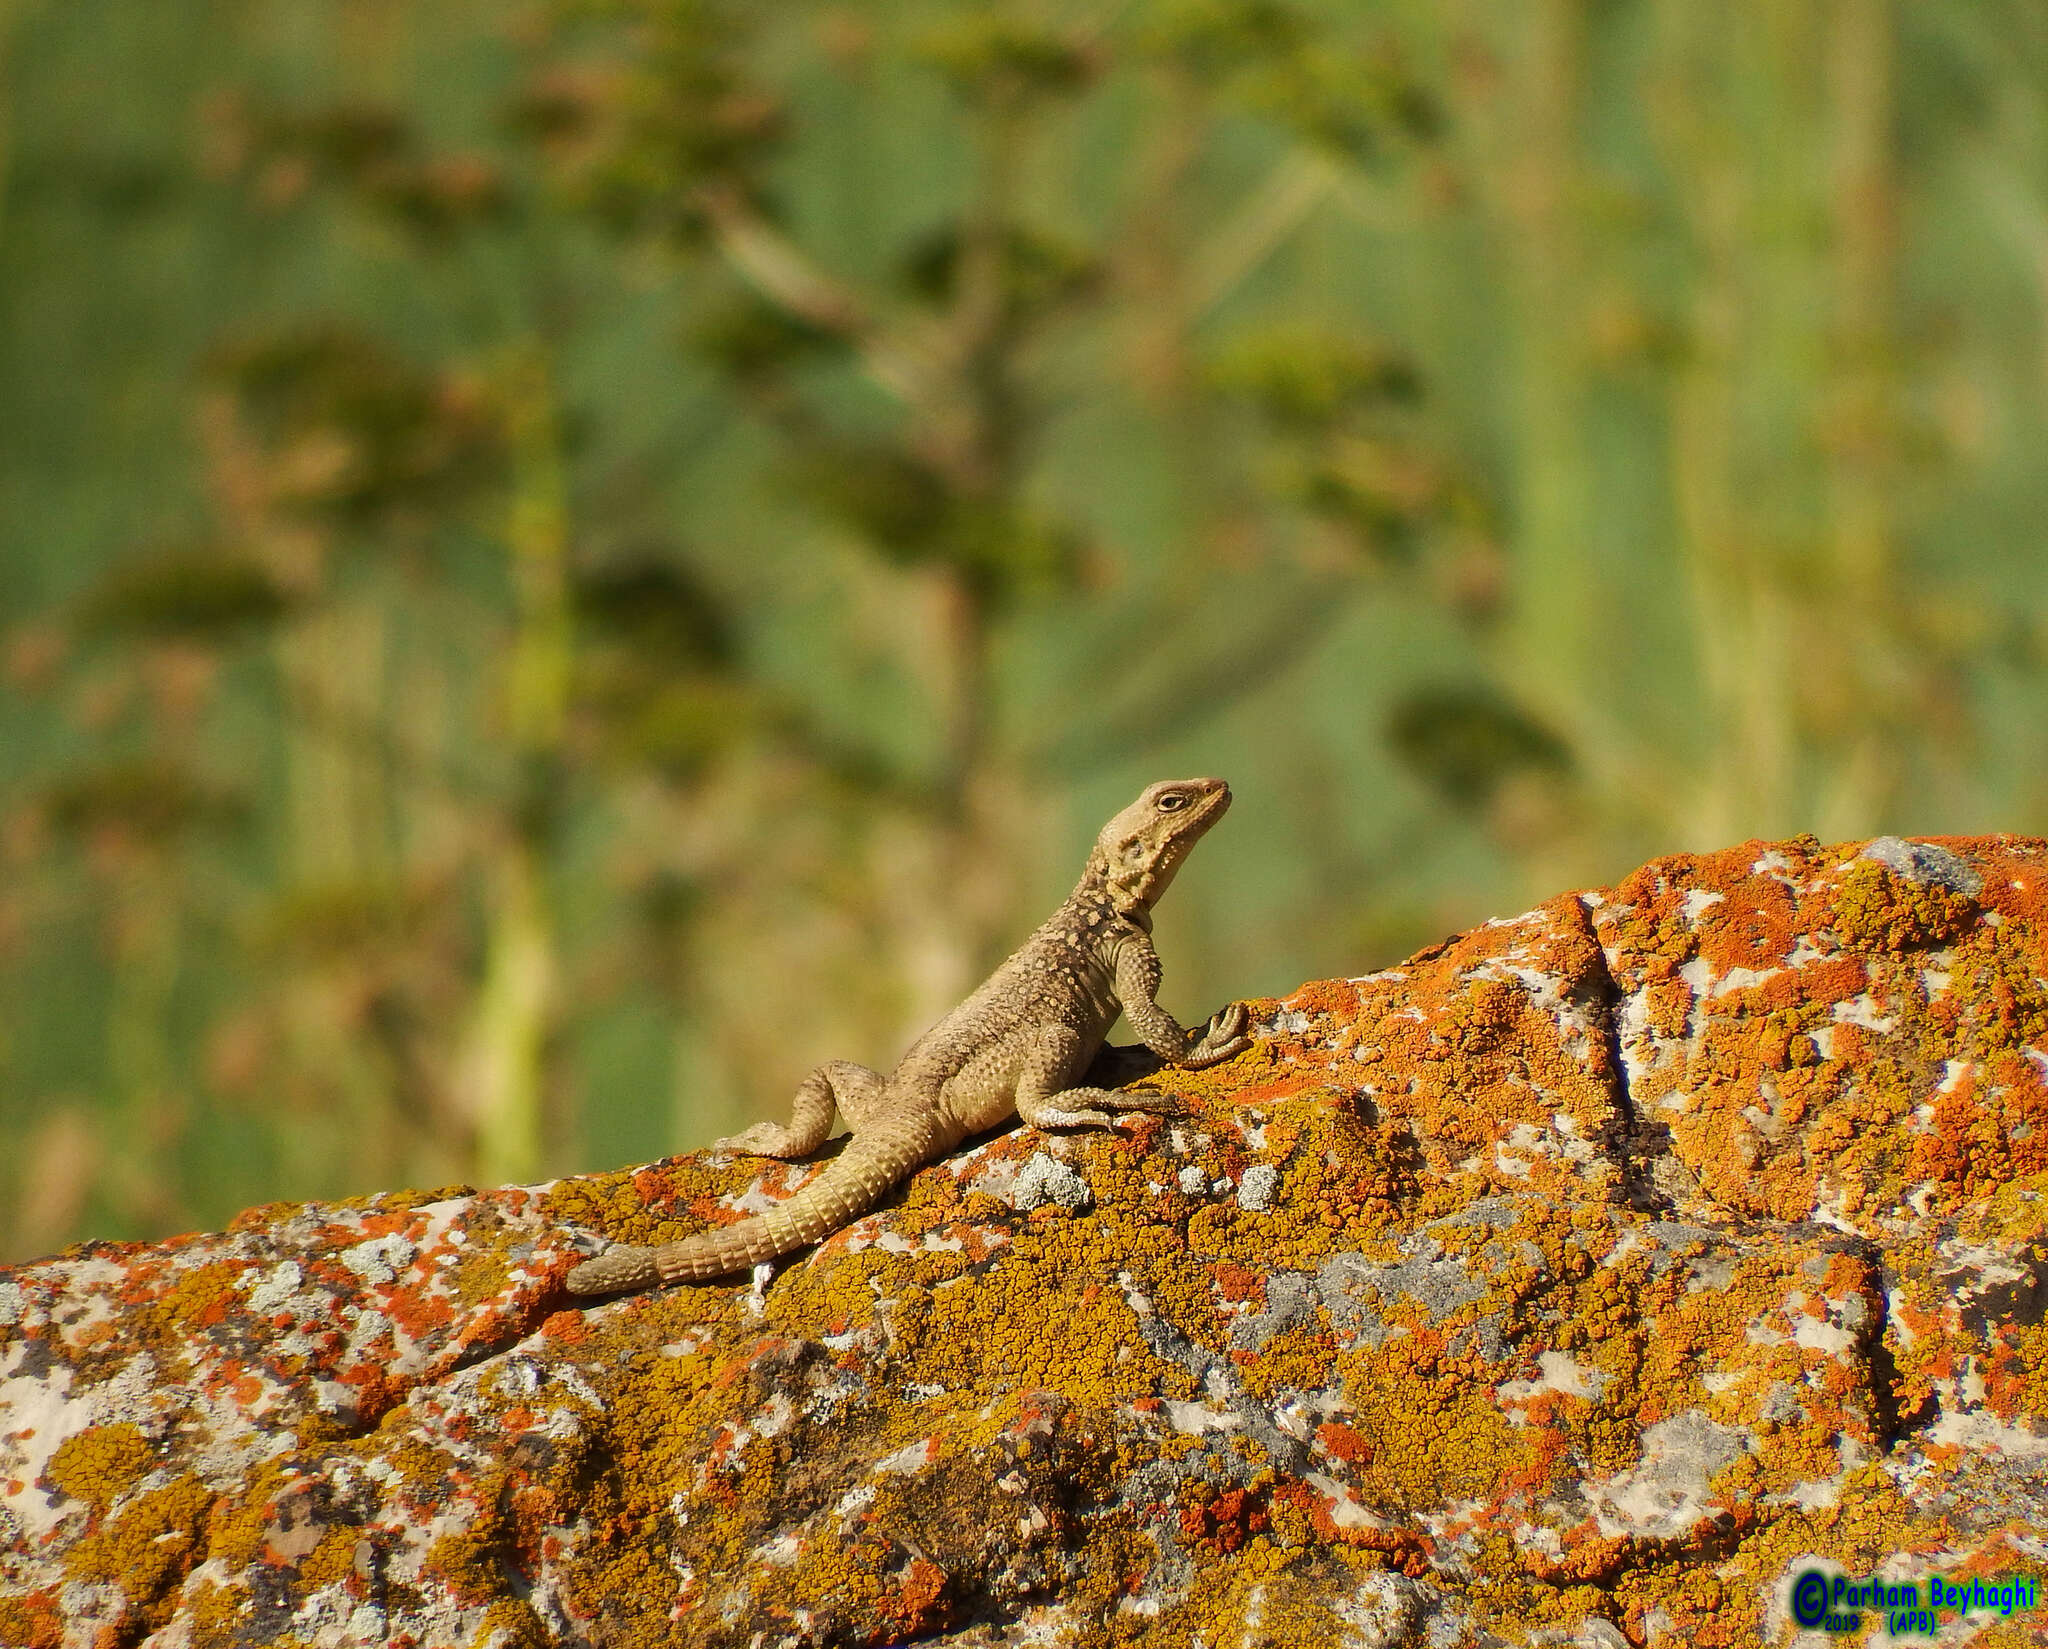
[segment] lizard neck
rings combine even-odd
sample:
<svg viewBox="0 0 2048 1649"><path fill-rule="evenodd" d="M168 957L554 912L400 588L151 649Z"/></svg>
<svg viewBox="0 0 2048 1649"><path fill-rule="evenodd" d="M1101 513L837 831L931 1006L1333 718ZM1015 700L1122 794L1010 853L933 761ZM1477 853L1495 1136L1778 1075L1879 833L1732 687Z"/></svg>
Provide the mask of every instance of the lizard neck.
<svg viewBox="0 0 2048 1649"><path fill-rule="evenodd" d="M1081 909L1101 909L1112 913L1149 934L1152 930L1151 904L1154 897L1149 865L1138 875L1120 876L1114 871L1106 854L1098 847L1092 851L1081 879L1070 898L1070 903Z"/></svg>

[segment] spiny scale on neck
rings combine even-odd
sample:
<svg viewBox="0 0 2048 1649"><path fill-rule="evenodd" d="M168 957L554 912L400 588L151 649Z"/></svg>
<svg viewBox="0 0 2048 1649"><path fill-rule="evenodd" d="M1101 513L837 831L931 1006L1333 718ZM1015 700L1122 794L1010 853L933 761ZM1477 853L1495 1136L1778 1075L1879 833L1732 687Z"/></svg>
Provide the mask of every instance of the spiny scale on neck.
<svg viewBox="0 0 2048 1649"><path fill-rule="evenodd" d="M1107 862L1098 849L1091 853L1087 869L1066 902L1063 913L1066 920L1085 934L1099 932L1126 921L1149 933L1152 928L1151 905L1112 883Z"/></svg>

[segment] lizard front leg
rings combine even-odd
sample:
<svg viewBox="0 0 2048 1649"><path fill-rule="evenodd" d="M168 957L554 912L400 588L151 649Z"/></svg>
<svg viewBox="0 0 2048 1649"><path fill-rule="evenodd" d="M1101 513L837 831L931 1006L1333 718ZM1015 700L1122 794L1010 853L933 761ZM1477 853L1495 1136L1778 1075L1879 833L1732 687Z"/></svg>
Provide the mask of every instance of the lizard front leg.
<svg viewBox="0 0 2048 1649"><path fill-rule="evenodd" d="M1125 1017L1146 1047L1161 1058L1176 1065L1198 1069L1226 1060L1250 1044L1244 1029L1246 1013L1243 1003L1232 1003L1212 1017L1198 1041L1156 1002L1156 994L1162 969L1153 946L1143 933L1133 933L1121 941L1115 954L1115 989Z"/></svg>

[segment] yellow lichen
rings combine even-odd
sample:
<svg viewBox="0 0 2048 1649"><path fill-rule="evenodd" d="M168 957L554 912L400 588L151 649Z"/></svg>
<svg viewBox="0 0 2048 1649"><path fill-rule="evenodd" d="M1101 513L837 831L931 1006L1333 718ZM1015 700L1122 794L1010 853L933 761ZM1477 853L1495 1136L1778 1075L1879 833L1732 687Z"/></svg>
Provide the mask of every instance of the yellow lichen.
<svg viewBox="0 0 2048 1649"><path fill-rule="evenodd" d="M53 1602L46 1599L30 1601L0 1596L0 1641L26 1649L57 1649L63 1638L63 1627Z"/></svg>
<svg viewBox="0 0 2048 1649"><path fill-rule="evenodd" d="M136 1636L165 1624L179 1584L206 1554L205 1529L216 1496L198 1478L189 1475L132 1498L109 1522L80 1539L68 1555L67 1572L76 1579L102 1581L118 1586L125 1597L129 1616L141 1623Z"/></svg>
<svg viewBox="0 0 2048 1649"><path fill-rule="evenodd" d="M91 1427L66 1439L52 1454L44 1474L49 1482L63 1492L90 1505L101 1515L155 1464L156 1449L131 1423Z"/></svg>
<svg viewBox="0 0 2048 1649"><path fill-rule="evenodd" d="M1872 860L1858 859L1843 870L1832 900L1832 925L1846 943L1873 951L1894 951L1937 946L1959 940L1975 926L1981 913L1975 901L1934 881L1911 882Z"/></svg>

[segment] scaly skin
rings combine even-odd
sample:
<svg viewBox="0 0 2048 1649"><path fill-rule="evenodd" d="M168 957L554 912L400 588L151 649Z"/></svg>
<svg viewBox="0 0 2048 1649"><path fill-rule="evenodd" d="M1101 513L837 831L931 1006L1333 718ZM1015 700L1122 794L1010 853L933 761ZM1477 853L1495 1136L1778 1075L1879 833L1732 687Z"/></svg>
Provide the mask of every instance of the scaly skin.
<svg viewBox="0 0 2048 1649"><path fill-rule="evenodd" d="M815 1070L798 1089L790 1124L762 1123L720 1146L783 1158L808 1156L826 1140L835 1104L853 1130L846 1148L814 1181L766 1214L654 1249L619 1245L568 1273L571 1292L593 1294L720 1277L817 1242L866 1213L915 1169L942 1158L964 1138L1016 1116L1036 1127L1108 1127L1117 1111L1172 1109L1160 1096L1075 1086L1121 1012L1147 1047L1169 1063L1198 1069L1227 1059L1248 1045L1243 1004L1233 1003L1213 1017L1196 1039L1155 1001L1162 968L1151 940L1151 910L1198 839L1222 817L1232 798L1224 780L1207 778L1154 784L1104 826L1073 894L985 983L915 1043L889 1076L839 1060Z"/></svg>

